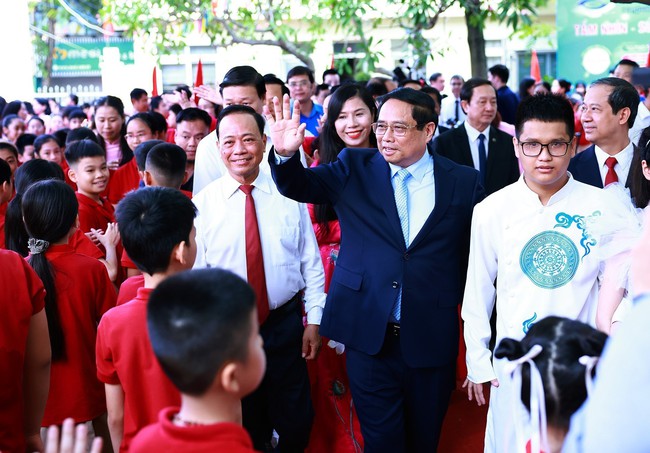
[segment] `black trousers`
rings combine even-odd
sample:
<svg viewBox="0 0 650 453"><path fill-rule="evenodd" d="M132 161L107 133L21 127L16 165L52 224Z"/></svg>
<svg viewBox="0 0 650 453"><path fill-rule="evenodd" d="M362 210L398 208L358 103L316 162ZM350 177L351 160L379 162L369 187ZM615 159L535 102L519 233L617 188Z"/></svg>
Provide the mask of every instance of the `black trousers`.
<svg viewBox="0 0 650 453"><path fill-rule="evenodd" d="M260 387L253 393L242 400L243 424L251 436L256 450L263 451L270 451L270 442L273 429L277 431L279 438L278 451L283 452L302 452L307 447L314 415L311 402L309 381L306 363L302 356L302 338L304 330L301 310L300 297L296 297L282 307L271 311L269 316L260 329L267 359L267 369Z"/></svg>
<svg viewBox="0 0 650 453"><path fill-rule="evenodd" d="M364 440L364 449L365 453L436 452L442 425L449 401L455 382L455 362L440 367L422 368L412 368L405 363L401 353L399 336L388 332L383 346L378 355L370 355L348 348L346 361L351 391L359 419Z"/></svg>

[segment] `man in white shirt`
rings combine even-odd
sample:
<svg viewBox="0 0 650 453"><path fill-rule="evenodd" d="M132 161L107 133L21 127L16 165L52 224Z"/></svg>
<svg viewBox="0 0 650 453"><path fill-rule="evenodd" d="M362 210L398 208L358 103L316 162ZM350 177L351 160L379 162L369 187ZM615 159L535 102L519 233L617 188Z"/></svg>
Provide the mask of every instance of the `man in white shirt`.
<svg viewBox="0 0 650 453"><path fill-rule="evenodd" d="M646 144L639 144L640 136L645 128L650 126L650 97L646 97L646 99L639 102L637 115L633 125L629 131L629 137L633 144L637 146L642 146ZM633 77L634 71L639 68L639 64L633 60L623 59L618 62L615 68L613 76L625 80L634 86Z"/></svg>
<svg viewBox="0 0 650 453"><path fill-rule="evenodd" d="M591 84L585 95L584 102L581 107L581 120L586 138L593 145L573 158L568 170L576 180L601 188L613 182L619 182L629 187L631 180L630 169L635 151L628 134L635 121L639 104L639 94L629 82L621 78L609 77L596 80Z"/></svg>
<svg viewBox="0 0 650 453"><path fill-rule="evenodd" d="M463 76L455 75L451 77L450 83L452 92L452 96L446 97L443 100L441 105L440 124L450 128L458 127L464 120L465 122L466 115L461 105L461 99L460 95L464 82Z"/></svg>
<svg viewBox="0 0 650 453"><path fill-rule="evenodd" d="M549 94L533 96L521 102L516 119L515 151L523 167L523 175L517 182L495 193L476 206L473 214L469 263L462 312L467 353L466 358L468 373L464 386L468 388L469 400L475 399L479 405L485 404L484 384L492 383L485 441L485 452L524 451L524 445L516 445L511 419L520 415L513 413L512 390L509 376L504 372L501 361L493 361L488 344L492 335L490 315L497 304L496 343L506 337L521 339L533 323L551 315L561 316L593 324L602 262L598 252L599 242L585 231L585 224L616 214L617 201L609 198L605 192L574 180L567 170L576 148L572 107L565 97Z"/></svg>
<svg viewBox="0 0 650 453"><path fill-rule="evenodd" d="M263 76L250 66L235 66L227 72L220 86L220 91L225 107L232 105L242 105L249 106L261 114L265 103L266 93L266 86ZM209 184L227 173L217 145L217 138L216 131L212 131L199 143L196 153L193 188L193 195L197 194ZM260 165L264 173L271 174L267 159L263 159ZM270 150L272 145L271 140L267 138L266 145L266 151ZM306 166L305 155L301 151L301 160Z"/></svg>
<svg viewBox="0 0 650 453"><path fill-rule="evenodd" d="M224 109L218 117L217 131L220 153L228 173L209 185L192 199L200 212L195 221L197 233L197 257L195 268L210 267L226 268L245 278L254 289L261 282L250 278L252 270L261 260L262 289L257 291L262 336L268 364L264 380L259 389L242 401L243 423L251 435L256 450L266 451L274 429L279 435L279 451L302 451L307 447L313 414L305 359L314 360L320 347L319 326L325 302L323 265L306 206L284 197L278 191L270 176L259 169L265 149L264 119L249 106L233 105ZM249 240L249 197L256 219L258 260L251 259L249 254L254 246ZM308 325L302 329L302 293ZM267 307L259 303L268 298Z"/></svg>

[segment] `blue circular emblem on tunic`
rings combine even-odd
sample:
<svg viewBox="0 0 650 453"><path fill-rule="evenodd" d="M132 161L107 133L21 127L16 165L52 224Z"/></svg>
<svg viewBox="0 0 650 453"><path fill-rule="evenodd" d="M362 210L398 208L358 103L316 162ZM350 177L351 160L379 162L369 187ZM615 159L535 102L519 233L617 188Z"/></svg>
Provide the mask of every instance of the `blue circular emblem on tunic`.
<svg viewBox="0 0 650 453"><path fill-rule="evenodd" d="M579 262L579 257L577 247L566 235L553 231L545 231L532 237L522 250L520 257L520 266L525 275L536 285L545 289L553 289L561 287L570 281L575 275Z"/></svg>

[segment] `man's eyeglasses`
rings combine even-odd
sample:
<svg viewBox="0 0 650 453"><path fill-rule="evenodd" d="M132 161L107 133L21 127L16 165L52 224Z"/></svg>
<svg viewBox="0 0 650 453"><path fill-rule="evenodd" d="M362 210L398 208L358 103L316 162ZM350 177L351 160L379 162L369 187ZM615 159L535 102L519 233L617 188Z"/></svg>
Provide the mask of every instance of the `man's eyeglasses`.
<svg viewBox="0 0 650 453"><path fill-rule="evenodd" d="M410 129L416 128L420 125L416 125L392 124L376 122L371 124L372 129L377 136L385 135L388 131L388 129L392 129L394 136L402 137L405 136Z"/></svg>
<svg viewBox="0 0 650 453"><path fill-rule="evenodd" d="M536 157L540 155L545 146L549 153L552 157L561 157L567 154L571 141L566 142L562 141L555 141L545 144L532 141L534 142L518 142L525 156L532 157Z"/></svg>

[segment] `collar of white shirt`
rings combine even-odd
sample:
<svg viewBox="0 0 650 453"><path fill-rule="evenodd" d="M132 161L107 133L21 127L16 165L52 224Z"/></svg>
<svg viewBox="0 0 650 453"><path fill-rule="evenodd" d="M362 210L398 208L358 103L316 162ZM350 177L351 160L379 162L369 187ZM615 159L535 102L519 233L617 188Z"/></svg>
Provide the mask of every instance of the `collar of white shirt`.
<svg viewBox="0 0 650 453"><path fill-rule="evenodd" d="M479 131L471 126L466 120L464 123L467 133L470 142L476 142L480 134L484 134L486 138L485 145L487 145L489 140L490 130L491 126L489 126L483 131Z"/></svg>
<svg viewBox="0 0 650 453"><path fill-rule="evenodd" d="M572 175L567 171L569 178L566 184L550 197L546 206L550 206L566 198L572 191L576 183L576 182ZM527 201L531 203L536 203L540 205L539 195L528 187L525 181L525 175L522 174L516 184L518 184L521 188L520 192Z"/></svg>
<svg viewBox="0 0 650 453"><path fill-rule="evenodd" d="M630 167L633 155L633 143L630 141L626 147L619 152L613 156L611 156L597 146L595 146L595 155L600 169L604 168L606 159L610 157L614 157L617 159L617 163L623 168L628 168Z"/></svg>
<svg viewBox="0 0 650 453"><path fill-rule="evenodd" d="M251 185L255 186L255 188L267 194L272 194L271 186L272 182L270 177L265 173L267 172L260 171L257 177ZM224 178L223 185L223 190L226 197L229 198L238 192L239 188L242 184L234 179L228 172L222 177Z"/></svg>
<svg viewBox="0 0 650 453"><path fill-rule="evenodd" d="M416 162L406 168L414 179L420 184L433 161L433 156L429 154L426 148L423 156ZM389 163L391 171L391 180L394 176L402 167Z"/></svg>

